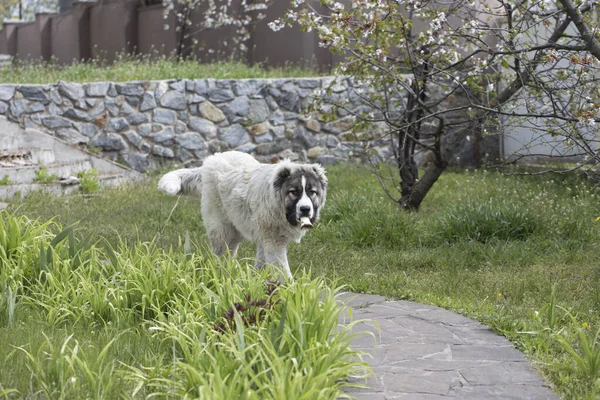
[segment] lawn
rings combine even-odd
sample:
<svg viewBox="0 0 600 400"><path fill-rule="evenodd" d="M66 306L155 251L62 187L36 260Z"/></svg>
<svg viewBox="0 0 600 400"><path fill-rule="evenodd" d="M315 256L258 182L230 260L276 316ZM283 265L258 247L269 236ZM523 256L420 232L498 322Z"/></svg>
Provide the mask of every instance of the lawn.
<svg viewBox="0 0 600 400"><path fill-rule="evenodd" d="M321 223L304 238L301 244L289 247L289 259L295 276L320 277L332 285L346 285L354 291L379 294L392 299L408 299L444 307L477 319L510 339L533 361L558 394L567 398L596 398L600 393L600 284L599 242L600 230L598 192L591 183L575 176L550 175L536 176L510 176L483 170L445 173L416 214L400 212L381 190L368 168L352 165L329 167L330 190ZM152 241L157 249L164 249L174 257L185 246L186 232L192 244L198 244L194 257L208 259L204 234L197 199L168 197L155 190L157 175L147 181L104 191L96 196L50 197L39 193L11 203L11 212L45 221L53 217L64 226L78 222L79 232L85 237L128 248L141 241ZM131 348L120 352L138 366L138 358L151 343L132 342L132 332L101 325L94 334L104 338L104 344L119 331ZM1 331L0 341L14 344L37 319L47 320L46 311L39 311L21 324ZM247 243L241 250L241 258L252 258L254 249ZM54 346L60 346L58 338L68 336L65 327L62 333L53 332ZM39 350L47 340L38 333L33 346ZM134 371L160 376L161 371L144 370L139 365ZM2 351L0 361L13 364L6 349ZM169 357L166 351L155 357ZM295 285L290 291L303 291ZM300 282L312 282L307 278L300 278ZM143 340L159 340L150 336ZM6 377L0 381L6 387Z"/></svg>
<svg viewBox="0 0 600 400"><path fill-rule="evenodd" d="M169 58L160 58L156 59L145 57L124 56L109 65L99 60L62 65L51 62L20 62L14 66L0 67L0 82L5 83L32 84L54 84L60 80L80 83L103 81L120 82L141 80L192 79L209 78L222 79L312 77L319 75L315 69L307 68L302 68L292 65L276 68L265 68L260 65L250 66L237 62L226 62L203 64L193 60L176 61Z"/></svg>

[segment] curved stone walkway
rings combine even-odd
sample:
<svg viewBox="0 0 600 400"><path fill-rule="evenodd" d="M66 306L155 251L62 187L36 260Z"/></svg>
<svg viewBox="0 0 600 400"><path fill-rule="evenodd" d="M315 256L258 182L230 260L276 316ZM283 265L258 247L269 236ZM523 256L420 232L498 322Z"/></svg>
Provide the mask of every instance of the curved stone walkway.
<svg viewBox="0 0 600 400"><path fill-rule="evenodd" d="M444 309L406 301L387 301L381 296L348 293L339 298L353 309L353 319L375 319L381 327L380 336L374 323L361 323L356 326L353 332L369 331L378 336L376 345L372 336L363 334L358 336L352 347L369 353L374 357L365 359L373 368L375 375L366 382L369 388L350 388L345 392L361 400L408 399L422 400L475 399L559 399L527 361L523 354L506 339L480 323ZM342 317L341 324L347 319L347 315ZM365 383L364 379L356 382Z"/></svg>

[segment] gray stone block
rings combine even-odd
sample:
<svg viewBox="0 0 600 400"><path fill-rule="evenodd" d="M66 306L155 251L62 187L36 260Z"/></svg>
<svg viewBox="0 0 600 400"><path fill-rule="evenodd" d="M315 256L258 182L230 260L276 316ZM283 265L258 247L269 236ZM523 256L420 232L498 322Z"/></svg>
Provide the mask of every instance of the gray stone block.
<svg viewBox="0 0 600 400"><path fill-rule="evenodd" d="M111 118L105 126L104 129L107 132L121 132L129 128L129 126L124 118Z"/></svg>
<svg viewBox="0 0 600 400"><path fill-rule="evenodd" d="M163 129L163 130L150 134L149 137L156 142L167 145L169 145L173 144L173 139L175 136L173 129L173 127L169 126Z"/></svg>
<svg viewBox="0 0 600 400"><path fill-rule="evenodd" d="M110 83L108 82L100 82L96 83L91 83L84 85L85 93L86 91L87 96L94 97L102 97L106 96L110 87Z"/></svg>
<svg viewBox="0 0 600 400"><path fill-rule="evenodd" d="M81 134L81 133L74 129L70 128L63 128L57 130L55 134L59 138L64 140L69 143L77 145L80 144L85 144L89 142L90 138Z"/></svg>
<svg viewBox="0 0 600 400"><path fill-rule="evenodd" d="M196 132L201 133L206 139L215 138L217 135L217 129L215 125L211 121L201 118L195 117L191 117L188 124L189 128Z"/></svg>
<svg viewBox="0 0 600 400"><path fill-rule="evenodd" d="M220 137L224 141L232 148L239 146L244 143L249 142L251 139L247 132L240 124L235 124L221 129Z"/></svg>
<svg viewBox="0 0 600 400"><path fill-rule="evenodd" d="M152 154L162 157L167 158L174 158L174 153L172 149L164 147L159 145L155 145L152 149Z"/></svg>
<svg viewBox="0 0 600 400"><path fill-rule="evenodd" d="M200 134L193 132L190 132L175 136L175 141L182 147L189 150L201 150L207 147L205 142L203 138Z"/></svg>
<svg viewBox="0 0 600 400"><path fill-rule="evenodd" d="M142 113L134 113L132 114L128 115L126 121L131 125L135 125L144 124L150 121L147 115Z"/></svg>
<svg viewBox="0 0 600 400"><path fill-rule="evenodd" d="M73 108L68 108L62 115L65 117L75 120L80 121L91 122L93 118L90 115L90 114L84 111L75 109Z"/></svg>
<svg viewBox="0 0 600 400"><path fill-rule="evenodd" d="M154 109L157 105L153 95L150 93L144 93L143 95L142 102L139 109L141 112L145 112Z"/></svg>
<svg viewBox="0 0 600 400"><path fill-rule="evenodd" d="M0 101L9 101L13 98L15 91L16 86L12 85L0 84Z"/></svg>
<svg viewBox="0 0 600 400"><path fill-rule="evenodd" d="M185 93L173 90L165 93L160 99L160 103L162 107L175 110L185 110L187 107Z"/></svg>
<svg viewBox="0 0 600 400"><path fill-rule="evenodd" d="M94 137L90 142L90 144L96 147L99 147L106 151L120 151L126 149L128 147L123 138L119 135L115 133L102 133Z"/></svg>
<svg viewBox="0 0 600 400"><path fill-rule="evenodd" d="M130 96L141 96L143 95L145 91L144 87L140 84L132 83L127 83L125 84L115 84L115 87L118 94Z"/></svg>
<svg viewBox="0 0 600 400"><path fill-rule="evenodd" d="M15 90L22 94L25 99L32 101L38 101L44 104L48 104L50 101L48 97L41 87L37 86L20 86Z"/></svg>
<svg viewBox="0 0 600 400"><path fill-rule="evenodd" d="M169 125L174 125L176 118L176 112L172 110L158 108L153 111L152 118L153 122L158 123Z"/></svg>
<svg viewBox="0 0 600 400"><path fill-rule="evenodd" d="M58 116L45 116L47 117L42 117L42 124L48 128L51 129L63 128L70 127L73 125L71 121L69 119Z"/></svg>
<svg viewBox="0 0 600 400"><path fill-rule="evenodd" d="M74 102L83 98L85 94L84 90L81 84L77 83L69 83L62 81L58 81L58 89L59 93Z"/></svg>

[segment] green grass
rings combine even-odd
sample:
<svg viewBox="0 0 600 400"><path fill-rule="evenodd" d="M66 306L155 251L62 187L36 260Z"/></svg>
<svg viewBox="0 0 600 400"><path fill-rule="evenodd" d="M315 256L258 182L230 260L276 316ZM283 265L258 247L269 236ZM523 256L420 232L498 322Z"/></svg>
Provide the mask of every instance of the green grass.
<svg viewBox="0 0 600 400"><path fill-rule="evenodd" d="M597 398L600 386L596 357L600 359L600 344L596 334L600 326L600 222L594 222L600 213L598 192L590 183L573 176L510 177L487 171L445 173L424 202L418 214L403 213L383 194L370 170L357 166L343 165L329 168L330 191L320 224L305 237L300 245L292 244L289 249L290 264L296 275L307 269L314 275L347 285L357 292L377 293L394 299L407 299L441 306L480 320L511 340L534 362L560 395L569 398ZM37 193L10 205L16 213L45 220L54 216L64 225L80 221L79 226L87 237L103 238L116 245L120 237L128 243L152 240L160 248L177 247L186 231L192 241L207 246L196 199L182 197L174 210L177 199L163 195L155 189L157 176L149 181L104 191L96 198L73 196L58 198ZM241 247L241 257L254 257L254 246L246 244Z"/></svg>
<svg viewBox="0 0 600 400"><path fill-rule="evenodd" d="M322 278L313 279L306 273L300 274L294 283L279 284L268 280L267 270L260 274L248 263L214 259L206 249L193 248L188 238L176 249L163 250L151 242L113 245L91 242L89 237L81 239L72 226L64 228L53 222L39 222L1 212L0 217L0 371L0 396L12 398L77 399L155 398L252 399L337 399L345 386L357 386L348 381L350 374L365 375L371 370L360 360L361 352L350 350L353 322L338 330L338 322L342 311L336 299L336 289L330 289Z"/></svg>
<svg viewBox="0 0 600 400"><path fill-rule="evenodd" d="M317 76L318 72L311 68L302 68L291 65L279 68L265 68L260 65L250 66L237 62L222 62L207 64L202 64L192 60L178 62L164 57L155 59L124 56L110 65L100 61L81 62L66 66L51 62L27 62L8 67L0 68L0 82L5 83L34 84L53 84L61 80L72 82L86 82L105 81L120 82L141 80L192 79L208 78L223 79L307 77Z"/></svg>

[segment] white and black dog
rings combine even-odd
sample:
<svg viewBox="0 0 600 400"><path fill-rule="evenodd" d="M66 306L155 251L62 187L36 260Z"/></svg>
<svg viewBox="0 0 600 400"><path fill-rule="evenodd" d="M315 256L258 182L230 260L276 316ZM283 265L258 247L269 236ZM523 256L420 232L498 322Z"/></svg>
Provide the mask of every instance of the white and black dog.
<svg viewBox="0 0 600 400"><path fill-rule="evenodd" d="M205 160L201 168L181 169L167 173L159 181L158 188L169 195L191 194L201 196L201 213L213 253L218 256L222 256L228 251L235 255L239 245L244 239L257 243L257 266L261 267L269 263L280 268L287 278L292 278L287 259L287 245L293 241L300 242L306 231L318 221L320 212L325 203L327 188L327 180L324 168L316 164L298 164L285 159L276 164L262 164L246 153L231 151L212 155Z"/></svg>

